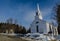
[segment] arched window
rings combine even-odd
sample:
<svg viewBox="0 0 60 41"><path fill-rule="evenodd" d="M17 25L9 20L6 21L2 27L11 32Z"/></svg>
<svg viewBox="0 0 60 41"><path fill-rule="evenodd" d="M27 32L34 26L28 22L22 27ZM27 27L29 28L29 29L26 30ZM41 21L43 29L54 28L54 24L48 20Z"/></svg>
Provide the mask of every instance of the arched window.
<svg viewBox="0 0 60 41"><path fill-rule="evenodd" d="M49 25L49 28L51 32L51 25Z"/></svg>
<svg viewBox="0 0 60 41"><path fill-rule="evenodd" d="M49 25L49 30L51 30L47 33L51 34L52 32L51 25Z"/></svg>
<svg viewBox="0 0 60 41"><path fill-rule="evenodd" d="M38 14L38 12L36 12L36 17Z"/></svg>
<svg viewBox="0 0 60 41"><path fill-rule="evenodd" d="M40 23L38 22L37 20L36 24Z"/></svg>

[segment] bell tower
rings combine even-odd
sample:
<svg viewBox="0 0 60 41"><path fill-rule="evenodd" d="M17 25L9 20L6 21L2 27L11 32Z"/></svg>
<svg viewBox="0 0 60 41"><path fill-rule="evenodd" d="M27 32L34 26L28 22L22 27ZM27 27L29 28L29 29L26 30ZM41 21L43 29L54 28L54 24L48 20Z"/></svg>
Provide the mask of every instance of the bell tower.
<svg viewBox="0 0 60 41"><path fill-rule="evenodd" d="M39 4L37 4L36 16L38 18L42 20L42 17L41 12L39 8Z"/></svg>

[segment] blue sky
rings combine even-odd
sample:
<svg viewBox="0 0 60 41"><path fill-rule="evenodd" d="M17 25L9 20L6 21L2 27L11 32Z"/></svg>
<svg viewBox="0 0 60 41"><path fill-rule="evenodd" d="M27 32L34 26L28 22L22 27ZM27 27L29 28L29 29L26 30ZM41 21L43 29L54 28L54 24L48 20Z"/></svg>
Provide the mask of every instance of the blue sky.
<svg viewBox="0 0 60 41"><path fill-rule="evenodd" d="M51 21L51 18L50 18L52 14L52 10L55 5L60 2L60 0L0 0L0 22L4 22L9 18L17 19L19 25L22 25L26 27L27 28L29 28L30 25L34 19L34 18L36 11L36 6L38 2L39 4L41 13L43 17L43 19L49 22Z"/></svg>

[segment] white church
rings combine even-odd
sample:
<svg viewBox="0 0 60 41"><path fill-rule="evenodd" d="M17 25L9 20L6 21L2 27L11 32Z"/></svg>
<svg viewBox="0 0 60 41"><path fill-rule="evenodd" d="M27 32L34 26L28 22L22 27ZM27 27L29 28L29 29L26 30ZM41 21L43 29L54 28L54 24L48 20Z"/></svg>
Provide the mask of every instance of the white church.
<svg viewBox="0 0 60 41"><path fill-rule="evenodd" d="M31 33L38 33L45 34L49 34L49 33L54 35L58 35L57 27L55 26L51 23L47 22L43 20L42 15L39 8L39 4L37 4L37 9L36 13L35 18L31 24L30 26L31 30Z"/></svg>

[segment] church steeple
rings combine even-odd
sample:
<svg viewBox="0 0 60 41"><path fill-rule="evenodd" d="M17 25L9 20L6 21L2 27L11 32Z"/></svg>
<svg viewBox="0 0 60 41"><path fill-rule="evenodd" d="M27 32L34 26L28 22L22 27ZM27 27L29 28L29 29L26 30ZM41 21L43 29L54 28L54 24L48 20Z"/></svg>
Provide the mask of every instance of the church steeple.
<svg viewBox="0 0 60 41"><path fill-rule="evenodd" d="M42 19L42 16L39 8L39 4L37 4L37 8L36 15L37 16L41 19Z"/></svg>

